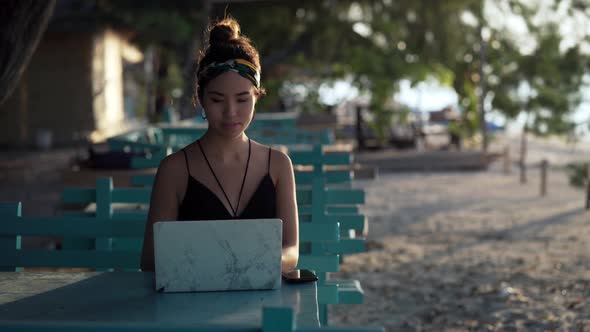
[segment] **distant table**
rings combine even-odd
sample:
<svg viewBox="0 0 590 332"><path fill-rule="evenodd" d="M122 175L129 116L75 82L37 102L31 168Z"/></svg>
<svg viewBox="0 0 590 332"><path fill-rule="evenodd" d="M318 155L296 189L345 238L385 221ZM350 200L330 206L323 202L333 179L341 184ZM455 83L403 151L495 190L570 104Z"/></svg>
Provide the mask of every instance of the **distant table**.
<svg viewBox="0 0 590 332"><path fill-rule="evenodd" d="M297 327L313 328L319 326L316 286L312 283L299 285L283 284L280 290L182 293L158 293L154 291L154 274L141 272L94 272L72 273L48 272L0 272L0 330L7 328L39 329L52 328L56 329L81 327L89 329L102 328L113 330L122 327L133 330L155 329L162 328L201 330L230 330L241 331L260 330L262 326L262 308L268 306L293 307Z"/></svg>

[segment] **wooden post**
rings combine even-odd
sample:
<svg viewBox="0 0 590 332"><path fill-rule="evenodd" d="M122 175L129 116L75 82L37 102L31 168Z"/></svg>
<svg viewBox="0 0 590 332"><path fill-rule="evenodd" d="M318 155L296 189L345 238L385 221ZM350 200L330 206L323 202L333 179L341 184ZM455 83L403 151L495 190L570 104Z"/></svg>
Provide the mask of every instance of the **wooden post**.
<svg viewBox="0 0 590 332"><path fill-rule="evenodd" d="M590 210L590 162L587 166L586 170L587 172L587 180L586 197L586 210Z"/></svg>
<svg viewBox="0 0 590 332"><path fill-rule="evenodd" d="M526 165L525 165L524 161L521 160L519 163L520 171L520 183L523 184L527 183L526 169Z"/></svg>
<svg viewBox="0 0 590 332"><path fill-rule="evenodd" d="M528 124L530 112L526 111L526 118L521 138L520 155L519 163L520 169L520 183L524 185L527 181L526 168L527 142Z"/></svg>
<svg viewBox="0 0 590 332"><path fill-rule="evenodd" d="M541 180L540 195L542 196L546 196L547 190L547 175L548 161L544 158L541 162Z"/></svg>
<svg viewBox="0 0 590 332"><path fill-rule="evenodd" d="M503 158L503 168L504 174L510 174L511 170L510 150L508 146L507 145L504 149Z"/></svg>

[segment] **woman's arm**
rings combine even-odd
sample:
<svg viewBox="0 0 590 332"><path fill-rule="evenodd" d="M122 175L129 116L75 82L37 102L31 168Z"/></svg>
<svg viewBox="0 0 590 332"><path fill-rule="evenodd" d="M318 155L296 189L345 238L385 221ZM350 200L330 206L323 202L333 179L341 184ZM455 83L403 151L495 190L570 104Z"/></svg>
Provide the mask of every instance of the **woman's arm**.
<svg viewBox="0 0 590 332"><path fill-rule="evenodd" d="M154 271L155 267L154 257L153 226L156 221L171 221L177 219L179 202L177 187L179 175L185 173L179 171L173 156L173 155L167 157L161 162L157 172L152 190L148 215L144 236L141 261L141 271Z"/></svg>
<svg viewBox="0 0 590 332"><path fill-rule="evenodd" d="M277 171L278 175L276 184L277 202L277 212L278 216L283 222L282 259L282 271L286 272L295 268L297 264L299 255L298 213L297 212L296 192L293 168L290 158L285 154L274 149L272 152L273 164L273 168Z"/></svg>

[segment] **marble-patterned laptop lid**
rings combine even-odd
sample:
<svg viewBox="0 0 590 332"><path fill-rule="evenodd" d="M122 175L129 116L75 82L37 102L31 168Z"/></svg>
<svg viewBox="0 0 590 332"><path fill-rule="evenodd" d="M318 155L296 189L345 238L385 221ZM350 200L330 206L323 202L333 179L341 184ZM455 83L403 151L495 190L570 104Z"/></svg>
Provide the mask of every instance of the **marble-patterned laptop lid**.
<svg viewBox="0 0 590 332"><path fill-rule="evenodd" d="M154 245L156 290L162 292L181 292L206 291L277 289L281 286L282 221L278 219L242 219L238 220L176 221L158 222L154 224Z"/></svg>

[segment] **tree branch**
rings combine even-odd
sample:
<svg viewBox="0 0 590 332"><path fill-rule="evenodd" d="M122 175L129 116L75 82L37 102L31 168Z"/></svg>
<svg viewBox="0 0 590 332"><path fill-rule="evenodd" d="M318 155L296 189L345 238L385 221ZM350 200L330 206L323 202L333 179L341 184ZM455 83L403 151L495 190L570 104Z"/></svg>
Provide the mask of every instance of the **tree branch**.
<svg viewBox="0 0 590 332"><path fill-rule="evenodd" d="M10 0L2 2L2 9L0 9L0 105L10 96L15 89L33 54L34 53L51 17L56 1L54 0L41 1L31 0Z"/></svg>

